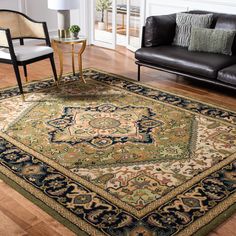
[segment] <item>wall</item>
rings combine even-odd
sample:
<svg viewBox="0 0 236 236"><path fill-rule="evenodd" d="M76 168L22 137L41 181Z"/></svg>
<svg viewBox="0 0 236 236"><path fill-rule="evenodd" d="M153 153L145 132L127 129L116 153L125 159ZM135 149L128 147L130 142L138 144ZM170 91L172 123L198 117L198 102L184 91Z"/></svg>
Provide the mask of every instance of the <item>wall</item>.
<svg viewBox="0 0 236 236"><path fill-rule="evenodd" d="M164 0L166 1L158 0L146 0L146 17L152 15L160 15L173 13L183 11L194 10L194 9L218 12L230 13L231 14L236 14L236 1L234 0Z"/></svg>
<svg viewBox="0 0 236 236"><path fill-rule="evenodd" d="M24 13L33 19L40 21L46 21L47 23L48 29L50 33L50 34L54 34L57 30L57 15L56 11L48 9L47 4L47 0L30 0L26 1L25 2L25 8Z"/></svg>
<svg viewBox="0 0 236 236"><path fill-rule="evenodd" d="M199 9L212 11L229 13L236 14L236 0L164 0L146 0L146 7L143 13L141 19L143 23L146 17L152 15L160 15L167 14L195 9ZM50 34L52 35L56 34L57 30L57 20L56 11L50 10L47 7L47 0L0 0L0 8L12 9L13 10L21 11L25 13L34 19L43 21L47 21L48 26ZM80 0L80 8L77 10L71 10L71 24L79 24L81 27L81 35L86 35L89 39L89 43L92 34L90 33L92 23L91 21L92 17L91 6L91 0ZM145 1L145 0L131 0L132 4L135 1ZM127 1L125 0L119 0L122 1Z"/></svg>
<svg viewBox="0 0 236 236"><path fill-rule="evenodd" d="M0 9L7 9L18 10L22 8L22 4L21 0L0 0Z"/></svg>
<svg viewBox="0 0 236 236"><path fill-rule="evenodd" d="M48 9L47 4L47 0L0 0L0 9L9 9L23 12L24 13L35 20L44 21L46 21L50 35L56 35L57 33L57 14L55 10L52 10ZM84 27L85 22L82 18L81 15L85 14L84 10L85 2L86 1L88 0L80 0L81 4L80 5L80 9L72 10L71 11L71 24L78 24L80 25L82 30L81 34L85 35L88 33L87 28Z"/></svg>

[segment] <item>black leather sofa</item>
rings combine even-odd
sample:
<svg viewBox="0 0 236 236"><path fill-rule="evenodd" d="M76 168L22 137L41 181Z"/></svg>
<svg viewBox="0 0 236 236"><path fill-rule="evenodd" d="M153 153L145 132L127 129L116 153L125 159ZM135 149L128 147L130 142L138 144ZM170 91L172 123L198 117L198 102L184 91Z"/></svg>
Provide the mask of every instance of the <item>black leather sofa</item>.
<svg viewBox="0 0 236 236"><path fill-rule="evenodd" d="M140 68L143 66L168 72L194 79L195 79L236 90L236 37L232 47L233 56L229 56L220 54L200 52L190 52L187 48L174 46L172 44L175 33L176 23L176 14L170 14L172 15L152 16L147 18L146 24L143 28L142 47L135 52L136 63L138 66L138 79L140 82ZM219 13L213 13L213 21L211 28L231 29L236 31L236 15L223 14ZM206 14L211 12L201 11L191 11L188 13L201 14Z"/></svg>

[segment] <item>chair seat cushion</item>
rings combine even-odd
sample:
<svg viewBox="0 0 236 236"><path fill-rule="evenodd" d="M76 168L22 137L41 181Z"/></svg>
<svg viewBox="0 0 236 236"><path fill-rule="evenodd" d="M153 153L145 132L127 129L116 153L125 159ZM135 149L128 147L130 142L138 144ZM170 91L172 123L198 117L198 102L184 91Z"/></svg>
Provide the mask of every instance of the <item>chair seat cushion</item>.
<svg viewBox="0 0 236 236"><path fill-rule="evenodd" d="M226 67L234 64L236 60L236 56L218 55L213 53L197 52L191 52L186 48L175 46L157 46L159 47L146 48L142 48L136 51L135 55L136 59L142 62L173 70L176 70L180 72L189 74L194 75L201 76L212 79L216 79L217 77L218 71Z"/></svg>
<svg viewBox="0 0 236 236"><path fill-rule="evenodd" d="M217 79L223 82L230 84L236 85L236 65L231 65L233 66L227 67L225 68L220 71L219 70L218 77Z"/></svg>
<svg viewBox="0 0 236 236"><path fill-rule="evenodd" d="M45 55L49 54L53 52L53 50L51 47L45 46L39 46L27 45L23 45L21 46L14 46L15 56L16 54L17 61L25 61L39 57ZM7 59L11 60L11 56L10 55L9 50L4 48L5 49L0 49L0 58L3 59Z"/></svg>

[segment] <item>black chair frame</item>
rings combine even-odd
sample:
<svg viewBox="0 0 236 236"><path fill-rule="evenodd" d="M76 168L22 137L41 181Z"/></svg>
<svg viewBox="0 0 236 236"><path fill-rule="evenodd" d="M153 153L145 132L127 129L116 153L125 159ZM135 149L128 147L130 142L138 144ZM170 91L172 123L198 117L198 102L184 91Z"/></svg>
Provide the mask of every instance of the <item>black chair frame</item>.
<svg viewBox="0 0 236 236"><path fill-rule="evenodd" d="M50 61L55 81L57 84L58 80L57 73L55 64L54 59L54 53L47 54L39 57L28 60L22 61L17 61L13 45L13 40L17 40L17 38L20 42L20 45L24 45L24 39L32 39L45 40L47 46L51 47L51 44L47 26L46 22L39 22L32 19L20 12L9 10L1 9L0 12L4 11L5 12L11 12L22 15L30 21L35 23L39 23L42 24L45 36L45 38L33 37L22 37L12 38L11 35L10 29L0 28L0 31L5 31L7 39L8 45L8 47L4 46L0 46L0 48L7 48L9 51L11 58L12 59L1 59L0 57L0 63L8 64L12 64L13 66L17 81L20 92L20 93L24 99L24 95L23 88L21 78L19 70L19 66L23 66L24 74L27 80L27 65L31 64L32 63L46 59L50 59Z"/></svg>

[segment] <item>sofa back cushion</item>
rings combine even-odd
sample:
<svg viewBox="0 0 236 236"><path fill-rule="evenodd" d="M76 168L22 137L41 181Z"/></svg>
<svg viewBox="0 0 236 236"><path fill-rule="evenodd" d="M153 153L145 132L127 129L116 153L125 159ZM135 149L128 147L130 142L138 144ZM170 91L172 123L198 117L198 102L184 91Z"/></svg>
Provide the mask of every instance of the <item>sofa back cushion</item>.
<svg viewBox="0 0 236 236"><path fill-rule="evenodd" d="M187 13L196 14L202 14L200 15L205 14L213 14L212 24L211 24L210 28L215 28L216 22L219 16L223 14L222 13L218 13L206 11L200 10L192 10Z"/></svg>
<svg viewBox="0 0 236 236"><path fill-rule="evenodd" d="M223 14L219 16L218 16L215 27L217 29L234 30L236 30L236 15L233 15ZM232 47L232 53L235 54L236 54L236 37L234 37L234 41Z"/></svg>
<svg viewBox="0 0 236 236"><path fill-rule="evenodd" d="M153 47L163 45L171 45L173 41L175 35L176 21L176 14L170 14L172 15L156 16L151 16L147 18L145 28L143 40L143 46L148 47ZM213 14L213 19L210 28L236 30L236 15L232 15L228 14L211 12L207 11L197 10L193 10L186 13L199 14ZM236 55L236 36L235 38L232 47L232 51L233 55Z"/></svg>

